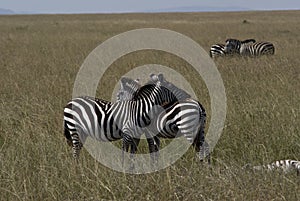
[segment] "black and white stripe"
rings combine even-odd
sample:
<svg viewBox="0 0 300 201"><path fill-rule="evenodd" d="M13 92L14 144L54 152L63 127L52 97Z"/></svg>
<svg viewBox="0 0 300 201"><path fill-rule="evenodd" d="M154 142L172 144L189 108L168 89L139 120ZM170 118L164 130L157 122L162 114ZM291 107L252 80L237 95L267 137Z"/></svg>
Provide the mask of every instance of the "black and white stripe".
<svg viewBox="0 0 300 201"><path fill-rule="evenodd" d="M213 58L221 57L235 53L236 52L225 52L225 44L215 44L211 46L210 51L210 57ZM247 39L245 40L240 42L243 44L252 44L256 42L255 39Z"/></svg>
<svg viewBox="0 0 300 201"><path fill-rule="evenodd" d="M156 83L166 87L180 99L177 102L164 105L161 113L157 114L154 118L151 125L145 130L146 136L155 139L153 140L156 144L156 148L157 152L156 155L152 155L154 158L158 156L159 143L159 138L173 138L183 136L192 144L195 149L199 154L200 159L203 160L207 156L209 162L209 148L208 144L204 141L204 133L206 118L206 113L204 108L198 101L191 99L189 94L188 94L171 83L165 80L162 74L158 75L151 75L151 82ZM128 79L126 83L123 84L127 86L126 90L125 87L121 88L117 96L119 101L126 100L135 99L132 88L136 89L140 85L136 82L132 80Z"/></svg>
<svg viewBox="0 0 300 201"><path fill-rule="evenodd" d="M114 141L123 138L123 150L129 151L126 147L129 142L131 146L131 153L135 153L140 135L143 131L143 128L151 123L150 111L155 114L156 110L154 106L172 102L177 100L175 96L164 87L153 84L148 84L138 89L139 96L134 100L125 101L113 103L104 100L87 97L79 97L72 100L64 107L64 133L69 145L72 145L74 158L78 158L80 150L87 136L89 136L97 140L104 141ZM124 140L124 135L130 136L130 141Z"/></svg>
<svg viewBox="0 0 300 201"><path fill-rule="evenodd" d="M287 173L296 170L298 176L299 174L300 176L300 161L287 159L288 160L279 160L272 163L266 165L256 166L253 167L253 170L263 170L270 171L279 170L283 172L283 173Z"/></svg>
<svg viewBox="0 0 300 201"><path fill-rule="evenodd" d="M209 52L210 52L210 57L213 58L221 57L225 56L225 45L223 44L216 44L212 45Z"/></svg>
<svg viewBox="0 0 300 201"><path fill-rule="evenodd" d="M269 42L262 42L248 43L246 39L246 42L235 39L227 39L226 42L224 50L225 50L225 54L229 54L236 53L243 56L254 56L269 55L273 55L275 52L275 48L273 44Z"/></svg>

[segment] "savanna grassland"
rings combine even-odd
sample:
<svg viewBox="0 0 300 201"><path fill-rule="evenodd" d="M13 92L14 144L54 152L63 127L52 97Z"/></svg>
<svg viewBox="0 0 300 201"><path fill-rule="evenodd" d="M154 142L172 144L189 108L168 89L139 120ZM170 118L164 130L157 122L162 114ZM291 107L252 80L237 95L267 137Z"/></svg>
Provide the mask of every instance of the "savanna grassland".
<svg viewBox="0 0 300 201"><path fill-rule="evenodd" d="M290 174L255 172L242 169L245 164L259 165L282 159L293 159L300 160L300 39L300 11L274 11L270 12L199 13L71 15L0 16L0 200L184 200L300 200L300 179L294 171ZM226 38L254 38L258 41L266 40L274 43L276 51L274 56L255 58L220 58L215 61L224 82L227 98L227 116L223 132L212 154L213 159L211 168L200 164L194 156L194 152L191 148L183 157L170 167L155 173L140 175L123 174L109 169L97 162L83 149L79 163L73 161L71 149L64 138L62 129L63 108L71 97L76 74L87 55L102 42L120 33L134 29L148 27L163 28L179 32L191 38L202 46L207 52L212 44L224 42ZM154 51L141 51L124 56L112 64L99 84L96 97L110 100L113 88L123 74L137 66L150 63L157 63L174 68L188 79L201 102L207 110L208 120L211 114L209 94L202 79L193 72L191 66L176 56L164 52ZM138 151L147 151L146 143L142 143Z"/></svg>

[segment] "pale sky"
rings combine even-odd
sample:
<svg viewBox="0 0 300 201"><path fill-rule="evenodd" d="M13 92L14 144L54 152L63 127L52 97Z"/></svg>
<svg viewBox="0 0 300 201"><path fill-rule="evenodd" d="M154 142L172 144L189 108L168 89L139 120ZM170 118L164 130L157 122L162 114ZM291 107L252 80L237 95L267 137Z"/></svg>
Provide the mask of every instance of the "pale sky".
<svg viewBox="0 0 300 201"><path fill-rule="evenodd" d="M224 8L226 9L231 8L239 8L253 10L279 10L300 9L300 0L0 0L0 8L9 9L18 12L50 13L79 13L124 12L137 12L154 11L167 9L186 8L190 9L194 8L198 9L207 8L211 9L215 8L218 10Z"/></svg>

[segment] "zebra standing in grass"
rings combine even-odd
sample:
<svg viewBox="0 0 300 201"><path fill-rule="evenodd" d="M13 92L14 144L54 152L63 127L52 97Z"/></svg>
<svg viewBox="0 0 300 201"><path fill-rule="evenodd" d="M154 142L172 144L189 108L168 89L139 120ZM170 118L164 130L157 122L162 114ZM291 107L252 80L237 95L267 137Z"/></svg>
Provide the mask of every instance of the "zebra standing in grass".
<svg viewBox="0 0 300 201"><path fill-rule="evenodd" d="M226 53L225 50L225 44L215 44L211 46L210 51L210 57L213 58L222 57L227 55L230 53ZM244 44L254 43L256 42L255 39L247 39L245 40L240 42Z"/></svg>
<svg viewBox="0 0 300 201"><path fill-rule="evenodd" d="M257 166L253 166L252 169L255 170L264 170L269 171L280 170L284 172L282 173L287 173L292 171L294 170L298 171L297 172L298 177L300 174L300 161L287 159L288 160L279 160L269 164L265 165ZM245 167L249 169L249 165L245 165L247 166Z"/></svg>
<svg viewBox="0 0 300 201"><path fill-rule="evenodd" d="M171 83L165 80L162 74L158 75L159 76L153 75L151 77L151 82L156 83L161 83L161 85L166 87L175 94L181 94L179 101L174 103L168 104L163 106L164 110L160 113L156 115L150 127L148 127L145 131L148 140L149 137L155 139L150 142L154 142L155 149L151 150L157 150L155 153L151 155L153 161L157 160L160 141L159 138L173 138L178 137L183 135L193 146L197 153L198 151L201 162L206 156L209 164L210 162L209 146L205 140L204 132L206 119L206 114L205 110L201 104L197 101L190 98L191 96ZM132 93L141 85L137 82L128 78L127 83L123 83L127 86L120 89L117 95L117 101L130 100L135 99L136 94ZM153 133L156 134L153 137ZM148 141L149 146L151 145Z"/></svg>
<svg viewBox="0 0 300 201"><path fill-rule="evenodd" d="M140 136L134 132L143 133L143 128L151 123L150 110L154 115L157 107L154 106L177 101L175 95L165 88L154 84L149 84L139 88L139 97L134 100L125 101L113 103L103 100L90 97L80 97L72 99L64 108L64 134L67 140L68 144L72 146L73 150L73 157L77 160L81 148L87 136L100 141L114 141L123 138L125 134L132 137L130 140L130 150L133 155L136 151L139 140L134 136ZM123 143L123 150L128 151L127 145L128 141L124 140ZM124 145L125 142L126 148Z"/></svg>
<svg viewBox="0 0 300 201"><path fill-rule="evenodd" d="M256 42L251 44L235 39L227 39L226 42L224 50L226 54L236 53L243 56L254 56L269 55L273 55L275 52L275 48L273 44L269 42Z"/></svg>
<svg viewBox="0 0 300 201"><path fill-rule="evenodd" d="M126 100L133 100L134 98L134 94L143 86L139 83L139 79L133 80L129 78L123 77L122 78L120 84L120 88L116 96L117 102ZM153 162L157 161L156 160L159 146L159 142L158 138L150 136L149 136L147 132L145 132L147 141L148 141L149 152Z"/></svg>

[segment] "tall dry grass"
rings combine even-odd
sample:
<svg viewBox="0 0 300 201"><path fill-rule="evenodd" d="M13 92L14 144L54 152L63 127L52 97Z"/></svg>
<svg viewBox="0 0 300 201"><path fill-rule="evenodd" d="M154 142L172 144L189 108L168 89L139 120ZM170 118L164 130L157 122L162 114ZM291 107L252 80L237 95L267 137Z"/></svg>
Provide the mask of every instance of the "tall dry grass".
<svg viewBox="0 0 300 201"><path fill-rule="evenodd" d="M0 200L199 200L300 200L300 180L293 173L286 175L278 173L249 172L241 168L248 163L255 165L271 162L275 160L289 158L300 160L299 152L300 144L300 73L299 44L300 38L299 11L279 12L200 13L95 15L52 15L30 16L0 16L0 112ZM155 173L143 175L127 175L110 170L97 162L83 149L79 164L74 163L71 152L64 139L62 129L63 107L71 97L72 89L76 74L86 56L99 44L110 37L128 30L147 27L154 27L175 30L190 37L208 51L211 44L224 41L227 37L246 38L271 41L275 44L276 52L274 56L257 58L219 58L216 63L224 81L228 101L226 124L222 135L212 155L213 163L211 168L199 164L191 149L178 161L170 167ZM131 54L117 60L110 68L100 85L106 90L98 89L97 96L106 99L110 99L112 88L123 73L137 66L154 62L173 67L189 80L210 116L210 100L204 83L199 77L195 77L190 66L177 57L163 52L144 51ZM146 150L145 142L139 150Z"/></svg>

